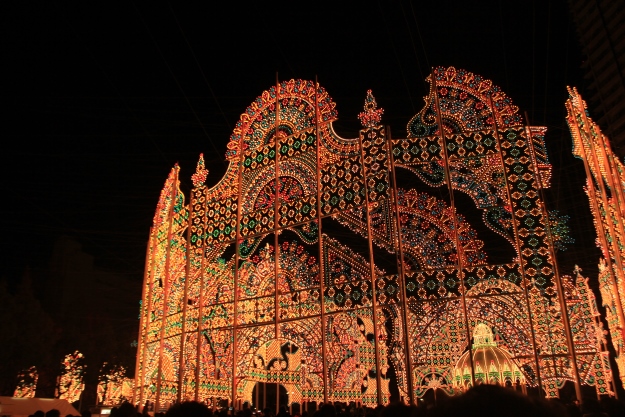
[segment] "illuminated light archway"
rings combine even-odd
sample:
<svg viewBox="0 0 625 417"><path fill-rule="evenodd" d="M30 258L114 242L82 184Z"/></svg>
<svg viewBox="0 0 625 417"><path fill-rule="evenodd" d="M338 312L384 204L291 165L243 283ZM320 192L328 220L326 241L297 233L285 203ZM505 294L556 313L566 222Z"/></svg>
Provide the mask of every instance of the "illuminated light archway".
<svg viewBox="0 0 625 417"><path fill-rule="evenodd" d="M588 339L581 342L568 323L570 307L559 279L542 191L549 186L549 166L543 142L545 128L525 127L511 100L487 79L455 68L437 68L428 79L431 88L424 109L408 122L408 137L392 139L381 123L382 111L368 91L358 138L340 138L331 126L337 115L334 104L325 90L311 81L294 80L278 83L255 100L241 117L227 146L228 171L211 189L205 185L206 169L200 158L187 203L178 186L179 167L174 167L161 193L149 242L141 316L135 400L162 404L186 397L209 401L224 397L237 407L251 399L255 383L272 380L289 387L289 402L353 401L369 405L389 403L393 385L407 403L434 387L453 392L454 365L468 347L476 325L487 324L520 364L528 384L542 387L549 396L556 396L563 380L599 385L588 374L587 359L601 354L601 347ZM517 255L504 264L490 264L482 242L464 214L472 210L479 212L487 227L508 239ZM396 186L396 167L412 173L410 186ZM453 196L459 191L470 196L474 207L458 207ZM437 196L425 193L438 186ZM472 380L477 370L471 365Z"/></svg>

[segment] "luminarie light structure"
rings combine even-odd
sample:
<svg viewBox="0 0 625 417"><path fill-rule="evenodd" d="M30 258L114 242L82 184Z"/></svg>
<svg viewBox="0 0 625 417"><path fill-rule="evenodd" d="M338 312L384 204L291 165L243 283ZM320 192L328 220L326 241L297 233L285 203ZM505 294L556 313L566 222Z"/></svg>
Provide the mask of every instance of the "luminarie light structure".
<svg viewBox="0 0 625 417"><path fill-rule="evenodd" d="M196 399L214 404L226 400L239 409L245 402L258 406L333 401L385 404L392 394L411 402L434 388L453 394L480 381L471 354L460 366L469 370L466 383L454 383L458 361L470 348L475 329L488 328L510 360L511 382L539 388L548 396L556 396L565 383L594 385L600 393L612 392L609 369L605 373L601 346L578 335L596 332L594 320L572 327L569 321L591 308L573 309L555 263L550 221L541 194L549 186L550 170L543 141L546 128L525 126L510 99L487 79L453 67L435 69L428 79L431 88L423 109L408 122L406 138L393 138L381 122L382 112L369 90L360 118L363 128L356 139L341 138L332 128L338 114L328 93L315 82L298 80L280 82L263 93L242 113L227 148L228 171L216 185L207 187L205 162L200 158L188 199L179 189L179 166L172 168L158 202L149 241L142 302L135 391L135 402L154 401L157 408L180 399ZM492 251L500 260L488 261Z"/></svg>
<svg viewBox="0 0 625 417"><path fill-rule="evenodd" d="M130 378L126 377L126 367L119 365L115 365L104 362L100 370L99 380L97 388L97 392L98 404L105 405L117 405L127 401L132 401L134 388L134 380Z"/></svg>
<svg viewBox="0 0 625 417"><path fill-rule="evenodd" d="M625 300L625 166L611 150L609 139L601 131L598 125L589 117L584 101L575 88L569 88L569 98L566 103L568 124L573 138L573 154L583 160L586 171L587 181L586 189L597 233L597 243L603 255L599 263L599 285L603 304L606 308L606 316L613 346L616 353L615 359L619 370L621 380L625 385L625 321L623 305Z"/></svg>
<svg viewBox="0 0 625 417"><path fill-rule="evenodd" d="M67 354L61 364L62 368L62 372L58 379L58 398L66 400L71 403L79 400L84 388L83 380L85 367L83 354L76 350L73 354Z"/></svg>
<svg viewBox="0 0 625 417"><path fill-rule="evenodd" d="M18 375L18 381L17 386L14 392L13 397L20 398L34 398L36 390L38 379L38 372L35 366L32 366L22 371Z"/></svg>

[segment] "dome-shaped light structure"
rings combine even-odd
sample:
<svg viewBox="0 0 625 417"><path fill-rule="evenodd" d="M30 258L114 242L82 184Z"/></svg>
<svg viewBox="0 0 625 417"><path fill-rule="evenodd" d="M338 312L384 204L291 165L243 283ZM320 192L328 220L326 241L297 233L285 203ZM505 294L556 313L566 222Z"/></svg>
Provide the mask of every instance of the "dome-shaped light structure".
<svg viewBox="0 0 625 417"><path fill-rule="evenodd" d="M525 377L508 352L498 346L494 339L492 330L485 323L479 323L475 328L473 334L474 343L471 350L464 353L457 362L454 374L454 385L461 387L467 387L471 386L471 366L469 354L472 354L475 379L475 384L483 384L483 383L507 386L525 385Z"/></svg>

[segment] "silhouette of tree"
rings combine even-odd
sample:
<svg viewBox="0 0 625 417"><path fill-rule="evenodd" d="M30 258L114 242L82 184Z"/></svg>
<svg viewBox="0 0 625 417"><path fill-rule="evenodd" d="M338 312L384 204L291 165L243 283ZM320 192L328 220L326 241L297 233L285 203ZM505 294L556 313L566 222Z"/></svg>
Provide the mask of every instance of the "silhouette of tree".
<svg viewBox="0 0 625 417"><path fill-rule="evenodd" d="M6 280L0 281L0 321L1 325L0 338L0 346L2 346L3 356L0 362L0 395L12 395L16 386L18 372L34 365L39 371L47 368L51 362L53 349L59 337L58 330L50 316L43 310L41 304L34 296L32 288L29 270L27 269L18 288L14 293L10 291ZM40 375L39 384L47 385Z"/></svg>

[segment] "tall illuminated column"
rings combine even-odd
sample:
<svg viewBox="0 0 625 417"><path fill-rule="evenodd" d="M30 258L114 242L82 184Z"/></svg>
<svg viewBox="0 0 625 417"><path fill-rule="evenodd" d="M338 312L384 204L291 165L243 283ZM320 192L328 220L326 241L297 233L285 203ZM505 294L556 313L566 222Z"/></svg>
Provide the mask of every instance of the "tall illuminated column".
<svg viewBox="0 0 625 417"><path fill-rule="evenodd" d="M166 309L164 295L167 283L165 278L168 273L171 237L171 228L173 224L173 212L178 190L178 176L179 168L176 164L171 170L160 194L151 229L144 281L144 290L147 292L142 299L142 317L140 325L139 362L139 367L136 374L136 386L139 391L137 400L142 403L146 400L150 400L153 404L160 397L160 376L162 361L161 337L165 328L166 320ZM159 386L159 389L151 393L146 388Z"/></svg>
<svg viewBox="0 0 625 417"><path fill-rule="evenodd" d="M205 250L203 245L204 239L202 239L202 242L199 246L199 250L201 254L200 263L199 280L199 292L197 314L197 321L198 321L196 337L196 357L195 380L195 401L205 400L200 398L201 370L201 351L202 323L204 300L204 294L206 283L205 262L205 258L204 254ZM214 409L215 405L214 399L212 399L211 404ZM199 221L205 223L205 217ZM197 232L204 231L204 227ZM204 223L201 225L205 227Z"/></svg>
<svg viewBox="0 0 625 417"><path fill-rule="evenodd" d="M275 161L274 168L274 225L273 229L274 239L274 314L274 329L275 339L279 339L280 332L279 325L279 293L280 267L279 263L280 255L280 248L279 239L280 229L279 224L280 194L279 192L281 183L280 174L280 144L282 136L280 132L280 84L276 74L276 84L275 113L274 134L273 138L274 142ZM276 392L277 397L276 408L279 403L279 388ZM275 410L277 415L278 409Z"/></svg>
<svg viewBox="0 0 625 417"><path fill-rule="evenodd" d="M563 323L566 342L571 359L575 390L577 401L581 404L583 400L581 389L581 381L576 351L570 324L569 313L566 301L562 278L559 272L553 242L554 242L549 221L549 216L545 206L545 200L542 186L538 186L538 192L540 199L539 203L542 213L544 226L548 241L549 255L553 260L552 265L555 275L555 284L557 289ZM539 176L535 180L540 181L540 174L537 168L537 159L535 153L533 140L534 138L532 128L528 126L526 129L528 140L528 147L534 163L535 171Z"/></svg>
<svg viewBox="0 0 625 417"><path fill-rule="evenodd" d="M542 217L541 227L537 228L543 237L543 255L552 258L553 275L551 287L558 296L562 318L566 313L566 308L563 304L563 291L559 274L555 265L555 255L549 230L548 216L544 207L544 197L541 189L548 186L546 179L541 178L541 173L538 167L536 155L534 151L534 137L543 136L547 128L530 126L528 117L525 112L526 126L523 127L528 150L533 167L537 193L540 198L536 199L538 210ZM559 355L567 355L555 350L561 345L566 346L569 356L573 351L566 325L564 326L565 340L561 341L560 335L554 334L554 325L549 323L544 329L547 343L543 346L544 350L536 350L535 354L540 364L542 357L542 362L545 369L537 371L537 380L540 376L540 386L550 398L557 391L558 369L560 369L560 379L565 377L562 366L558 365ZM528 312L530 316L535 315L542 317L550 317L550 303L544 302L536 306L534 311L530 308ZM530 286L530 292L537 289L536 277L526 281L525 289ZM573 376L577 400L580 402L579 379ZM523 270L528 266L521 264ZM576 369L573 375L578 375ZM542 311L536 311L542 307ZM546 378L543 380L543 373ZM576 360L571 362L576 364Z"/></svg>
<svg viewBox="0 0 625 417"><path fill-rule="evenodd" d="M320 313L321 336L322 348L322 358L327 357L326 334L325 295L325 273L323 259L323 231L322 226L321 179L321 145L319 125L320 119L319 111L318 92L320 87L317 79L315 79L314 90L314 100L315 110L314 114L315 120L315 138L316 148L315 152L316 164L316 178L317 182L316 187L317 213L318 230L317 234L319 255L317 260L319 269ZM327 364L324 359L322 362L323 390L323 402L327 404L328 398L328 375Z"/></svg>
<svg viewBox="0 0 625 417"><path fill-rule="evenodd" d="M587 178L587 191L599 241L606 265L605 269L600 262L600 273L607 273L609 277L606 285L600 289L608 293L602 297L604 304L612 301L614 305L609 305L608 318L612 342L617 355L615 359L621 376L621 381L625 384L625 317L623 307L625 296L625 249L622 241L625 237L623 232L624 220L621 204L623 199L623 189L622 166L611 151L608 140L588 115L585 103L575 88L568 88L569 98L566 102L567 120L574 144L573 153L583 160Z"/></svg>
<svg viewBox="0 0 625 417"><path fill-rule="evenodd" d="M543 387L540 367L539 354L534 323L535 318L533 316L530 306L529 294L528 293L529 280L528 280L522 284L524 299L528 314L528 319L530 326L531 341L532 345L534 364L536 371L537 380L539 389L539 395L543 395ZM495 129L494 130L497 143L499 162L503 170L504 164L502 149L502 139L499 131L499 127L497 122L497 118L494 118ZM512 200L510 186L507 176L503 175L508 205ZM520 248L518 244L518 235L519 237L518 227L516 222L512 222L512 226L514 235L517 236L516 243L516 250L518 254L520 252ZM492 101L492 97L489 97L490 110L492 114L495 114L495 108ZM519 263L520 270L523 277L526 276L524 263Z"/></svg>
<svg viewBox="0 0 625 417"><path fill-rule="evenodd" d="M173 236L172 232L174 219L174 209L178 188L177 186L179 179L178 180L179 169L177 165L175 168L175 178L170 191L170 203L167 220L167 237L164 274L161 278L163 291L163 313L160 332L159 355L157 373L155 411L159 410L161 405L161 388L163 380L163 354L165 334L167 327L168 306L169 290L172 278L171 275L171 252Z"/></svg>
<svg viewBox="0 0 625 417"><path fill-rule="evenodd" d="M233 355L232 368L232 380L231 401L233 408L236 397L237 363L238 359L237 355L238 351L238 313L239 291L240 253L240 245L242 238L242 204L244 200L243 187L244 153L244 145L243 135L241 135L238 141L237 153L236 157L237 165L237 205L236 209L235 242L234 241L235 248L233 272L233 301L232 336Z"/></svg>
<svg viewBox="0 0 625 417"><path fill-rule="evenodd" d="M439 101L439 94L436 82L436 77L432 75L432 84L434 96L436 117L438 125L438 132L443 149L444 179L447 185L451 206L451 211L453 215L453 232L457 256L457 268L461 291L460 293L463 318L466 334L467 345L470 350L471 346L471 341L472 335L468 315L466 300L467 285L465 283L464 276L463 253L458 236L458 227L457 212L455 203L453 187L449 165L450 161L447 149L445 130L442 120L442 114ZM475 386L475 368L473 359L473 355L469 355L469 360L471 371L471 377L472 385Z"/></svg>
<svg viewBox="0 0 625 417"><path fill-rule="evenodd" d="M365 201L364 215L366 219L366 229L368 244L368 248L371 284L372 288L372 314L373 322L374 340L376 379L376 383L377 387L376 392L378 404L383 404L382 397L381 371L379 339L378 319L377 286L377 280L376 269L374 260L373 245L373 239L371 221L371 204L368 180L368 173L367 164L365 164L365 152L363 146L363 136L369 128L360 132L358 139L358 145L360 153L360 163L363 170Z"/></svg>
<svg viewBox="0 0 625 417"><path fill-rule="evenodd" d="M147 352L148 334L150 323L150 316L149 312L152 292L152 281L150 277L153 272L153 261L152 256L155 251L156 239L153 225L150 229L150 233L146 253L145 269L142 292L140 315L139 334L137 350L135 378L135 389L133 392L133 403L143 403L145 384L145 365Z"/></svg>
<svg viewBox="0 0 625 417"><path fill-rule="evenodd" d="M190 223L192 215L193 204L192 195L188 206L190 211L187 221L187 226L185 244L185 248L187 256L184 274L183 304L183 308L181 320L181 328L179 348L180 355L178 363L178 377L176 398L177 402L181 402L184 398L183 395L186 395L186 387L184 383L184 372L187 361L185 349L186 342L185 338L187 325L188 288L190 277L190 263L191 259L189 255L191 250L190 227Z"/></svg>
<svg viewBox="0 0 625 417"><path fill-rule="evenodd" d="M201 365L200 360L202 331L200 321L202 311L204 271L204 251L206 216L205 204L207 188L205 184L208 171L205 167L203 154L200 154L195 173L191 177L193 185L189 200L187 240L187 257L182 336L182 340L187 340L187 334L195 336L195 347L181 343L181 357L188 353L189 357L184 361L192 361L194 368L193 375L187 375L181 379L185 385L185 392L189 391L186 385L195 380L192 399L199 401L199 390L201 377L200 372ZM199 301L191 315L188 314L189 294L191 283L200 289L196 288L198 295ZM181 361L181 376L188 367L185 362ZM189 330L189 326L195 319L197 323L195 331Z"/></svg>
<svg viewBox="0 0 625 417"><path fill-rule="evenodd" d="M398 278L400 286L401 298L402 322L404 340L403 341L405 348L405 363L408 397L409 405L415 405L412 360L412 356L410 347L408 321L408 311L409 307L406 289L406 279L405 266L404 247L401 235L401 223L399 210L395 210L394 220L396 229L393 237L397 249L398 261ZM387 142L387 151L390 159L392 179L392 204L397 208L399 204L398 197L397 178L395 168L395 158L392 149L391 143L392 143L390 128L388 126L386 130Z"/></svg>
<svg viewBox="0 0 625 417"><path fill-rule="evenodd" d="M275 159L274 172L274 223L273 227L274 241L274 265L273 269L274 275L274 338L280 340L279 318L280 312L279 294L280 290L280 249L279 236L281 231L279 223L280 195L279 191L281 186L280 173L280 144L282 136L280 132L280 84L276 73L276 82L275 86L276 90L275 107L274 144ZM276 406L275 413L278 414L280 402L280 392L279 385L276 383Z"/></svg>
<svg viewBox="0 0 625 417"><path fill-rule="evenodd" d="M595 167L598 167L601 174L598 181L602 191L602 198L608 203L604 208L606 211L606 216L614 230L612 243L616 244L615 258L620 265L619 271L623 272L619 279L620 287L625 281L625 255L623 251L625 250L625 232L623 222L623 185L622 180L619 175L618 164L622 166L611 150L609 142L606 136L602 134L597 125L593 124L585 111L582 115L585 126L589 126L590 130L588 138L594 141L593 151L588 153L593 159ZM621 296L620 300L621 305L625 302Z"/></svg>

